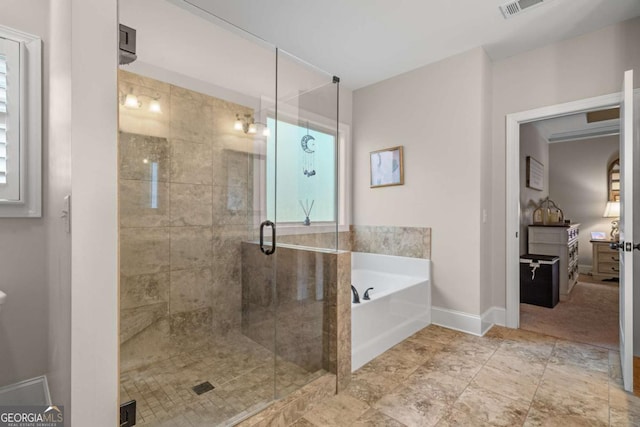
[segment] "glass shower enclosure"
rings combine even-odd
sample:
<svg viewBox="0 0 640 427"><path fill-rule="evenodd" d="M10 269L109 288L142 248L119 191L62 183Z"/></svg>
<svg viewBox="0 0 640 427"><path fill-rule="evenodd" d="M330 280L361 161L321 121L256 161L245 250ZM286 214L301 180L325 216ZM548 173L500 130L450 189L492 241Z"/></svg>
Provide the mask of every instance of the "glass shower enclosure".
<svg viewBox="0 0 640 427"><path fill-rule="evenodd" d="M338 250L339 180L338 106L339 79L221 21L199 7L175 1L129 0L120 2L120 22L137 31L137 60L119 68L120 346L120 403L136 400L138 425L233 425L328 372L336 372L330 335L331 300L336 273L326 255Z"/></svg>

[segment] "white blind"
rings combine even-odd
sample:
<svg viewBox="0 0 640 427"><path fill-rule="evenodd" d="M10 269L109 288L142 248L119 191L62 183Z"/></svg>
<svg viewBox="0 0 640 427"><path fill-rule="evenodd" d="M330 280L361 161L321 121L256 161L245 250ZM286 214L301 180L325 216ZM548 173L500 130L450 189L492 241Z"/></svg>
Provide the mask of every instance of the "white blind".
<svg viewBox="0 0 640 427"><path fill-rule="evenodd" d="M6 55L0 55L0 184L6 184L7 180L7 134L6 130L7 118L7 70Z"/></svg>

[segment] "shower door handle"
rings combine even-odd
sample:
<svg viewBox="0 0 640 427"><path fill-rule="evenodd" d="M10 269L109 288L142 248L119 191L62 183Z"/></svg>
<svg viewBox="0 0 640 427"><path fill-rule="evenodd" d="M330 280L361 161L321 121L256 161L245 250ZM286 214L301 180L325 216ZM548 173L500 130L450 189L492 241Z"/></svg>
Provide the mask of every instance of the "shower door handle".
<svg viewBox="0 0 640 427"><path fill-rule="evenodd" d="M261 223L260 228L260 248L262 252L266 255L271 255L275 252L276 248L276 232L275 225L271 220L266 220ZM270 226L272 230L272 234L271 249L265 249L264 244L264 230L265 226Z"/></svg>

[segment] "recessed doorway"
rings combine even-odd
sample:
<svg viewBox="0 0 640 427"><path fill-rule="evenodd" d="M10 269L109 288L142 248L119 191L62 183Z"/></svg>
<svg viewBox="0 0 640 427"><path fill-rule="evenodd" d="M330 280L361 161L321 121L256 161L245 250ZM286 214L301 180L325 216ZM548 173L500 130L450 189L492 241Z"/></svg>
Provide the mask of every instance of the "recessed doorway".
<svg viewBox="0 0 640 427"><path fill-rule="evenodd" d="M619 205L619 165L619 143L619 108L584 112L526 123L520 126L520 248L520 262L521 286L529 287L521 294L520 315L520 328L560 338L589 344L615 351L619 350L619 294L617 281L619 264L618 252L609 248L612 221L617 221L620 211L611 207ZM550 264L539 264L529 260L529 257L554 256L556 260ZM532 273L535 280L522 282L522 276ZM555 280L549 273L555 268L558 272ZM602 111L615 114L602 115ZM612 176L618 180L612 183Z"/></svg>

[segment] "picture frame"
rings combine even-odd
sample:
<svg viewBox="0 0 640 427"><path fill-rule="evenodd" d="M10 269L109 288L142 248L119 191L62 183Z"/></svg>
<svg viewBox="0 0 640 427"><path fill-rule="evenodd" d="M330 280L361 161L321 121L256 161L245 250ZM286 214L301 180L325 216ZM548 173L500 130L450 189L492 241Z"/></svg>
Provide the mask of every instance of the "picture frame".
<svg viewBox="0 0 640 427"><path fill-rule="evenodd" d="M605 232L596 231L592 231L591 234L591 240L609 240L609 234Z"/></svg>
<svg viewBox="0 0 640 427"><path fill-rule="evenodd" d="M544 190L544 165L531 156L526 156L526 186L529 188L540 191Z"/></svg>
<svg viewBox="0 0 640 427"><path fill-rule="evenodd" d="M391 186L404 185L403 147L404 146L397 146L370 152L370 188L375 188Z"/></svg>

